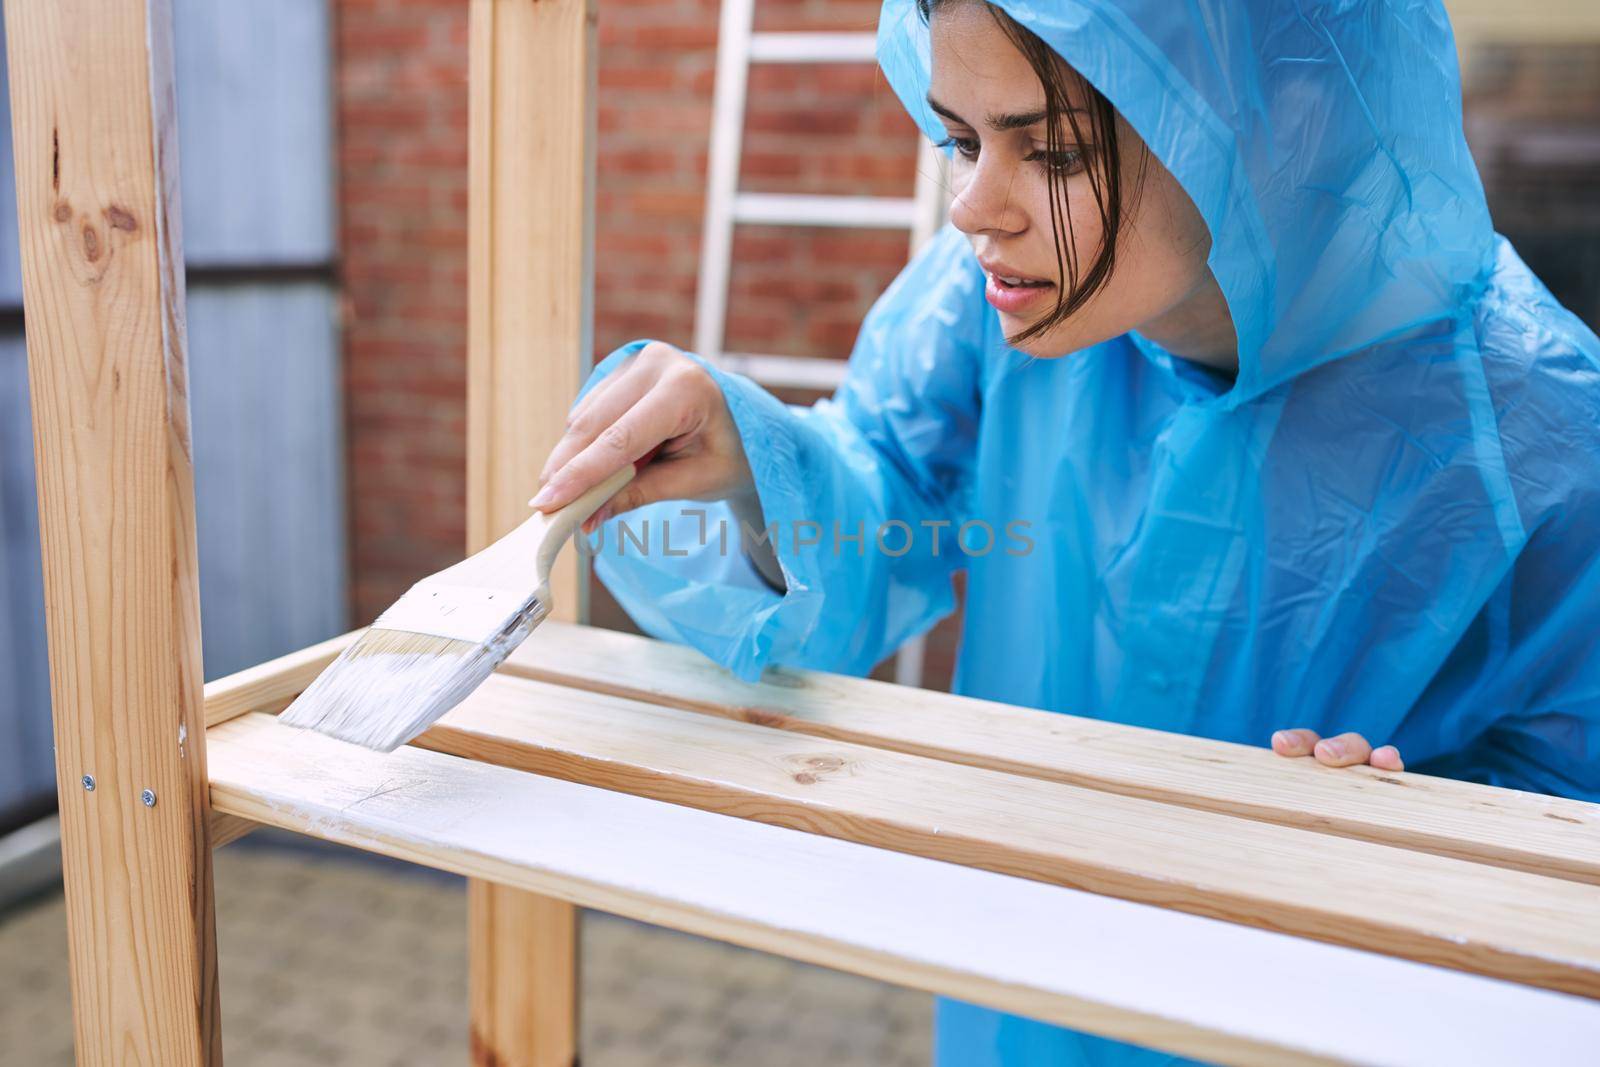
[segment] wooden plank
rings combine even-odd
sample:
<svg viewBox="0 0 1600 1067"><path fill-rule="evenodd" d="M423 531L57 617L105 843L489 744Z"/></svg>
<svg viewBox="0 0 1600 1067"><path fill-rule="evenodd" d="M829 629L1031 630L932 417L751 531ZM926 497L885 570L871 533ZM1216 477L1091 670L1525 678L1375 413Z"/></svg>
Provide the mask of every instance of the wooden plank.
<svg viewBox="0 0 1600 1067"><path fill-rule="evenodd" d="M1600 41L1600 9L1590 0L1533 0L1514 9L1496 0L1446 0L1445 4L1458 37L1481 40L1571 43Z"/></svg>
<svg viewBox="0 0 1600 1067"><path fill-rule="evenodd" d="M524 679L496 675L417 743L440 751L684 805L1400 956L1600 998L1600 887L1557 879L845 743L818 739Z"/></svg>
<svg viewBox="0 0 1600 1067"><path fill-rule="evenodd" d="M210 820L212 848L220 848L241 838L257 828L258 824L246 819L213 811Z"/></svg>
<svg viewBox="0 0 1600 1067"><path fill-rule="evenodd" d="M550 895L625 916L1212 1061L1238 1063L1348 1062L1416 1065L1586 1062L1600 1038L1600 1007L1595 1002L1264 931L526 774L412 748L382 756L280 727L269 716L251 715L212 729L210 738L213 801L217 810L457 873Z"/></svg>
<svg viewBox="0 0 1600 1067"><path fill-rule="evenodd" d="M468 884L468 910L471 977L469 992L471 1063L487 1067L503 1064L576 1064L578 938L576 931L577 912L571 901L540 892L531 892L500 879L470 878Z"/></svg>
<svg viewBox="0 0 1600 1067"><path fill-rule="evenodd" d="M542 463L564 428L565 416L585 373L590 348L592 269L590 260L594 54L594 9L590 0L552 0L532 5L515 0L473 0L471 10L469 263L468 480L468 551L475 551L527 519ZM566 552L551 583L558 617L577 618L581 609L575 553Z"/></svg>
<svg viewBox="0 0 1600 1067"><path fill-rule="evenodd" d="M206 779L199 614L170 28L167 0L8 0L5 6L24 283L78 1063L217 1064L221 1058ZM153 790L153 807L140 803L143 790Z"/></svg>
<svg viewBox="0 0 1600 1067"><path fill-rule="evenodd" d="M1591 0L1543 0L1512 6L1493 0L1446 0L1461 66L1465 70L1477 61L1476 54L1486 46L1501 44L1569 45L1600 42L1600 5Z"/></svg>
<svg viewBox="0 0 1600 1067"><path fill-rule="evenodd" d="M1262 749L815 671L771 669L760 684L743 683L693 649L636 636L548 621L506 661L506 673L657 703L831 740L839 740L1454 857L1600 885L1600 805L1410 773L1396 774L1365 767L1329 769L1308 759L1287 760Z"/></svg>
<svg viewBox="0 0 1600 1067"><path fill-rule="evenodd" d="M364 633L364 628L336 637L207 683L204 687L204 712L207 728L252 712L277 713L285 707L350 644ZM232 843L255 829L257 823L212 811L211 836L213 849Z"/></svg>
<svg viewBox="0 0 1600 1067"><path fill-rule="evenodd" d="M527 518L541 463L556 441L589 359L592 285L592 196L596 11L591 0L471 0L469 36L468 551L476 551ZM473 883L469 892L473 1062L496 1067L565 1067L577 1061L576 911L566 903L499 886ZM580 619L586 601L575 554L568 550L550 578L556 618Z"/></svg>

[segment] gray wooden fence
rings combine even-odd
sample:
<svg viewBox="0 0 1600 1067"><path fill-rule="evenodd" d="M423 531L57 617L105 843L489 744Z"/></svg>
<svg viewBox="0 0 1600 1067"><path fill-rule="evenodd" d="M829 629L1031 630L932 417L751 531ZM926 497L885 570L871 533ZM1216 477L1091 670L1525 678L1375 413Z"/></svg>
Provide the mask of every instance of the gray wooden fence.
<svg viewBox="0 0 1600 1067"><path fill-rule="evenodd" d="M177 0L174 4L184 239L189 268L189 342L205 669L209 679L329 636L347 627L345 522L332 150L331 16L327 0ZM4 78L0 72L0 681L0 815L52 794L54 786L34 480L27 394L9 121Z"/></svg>

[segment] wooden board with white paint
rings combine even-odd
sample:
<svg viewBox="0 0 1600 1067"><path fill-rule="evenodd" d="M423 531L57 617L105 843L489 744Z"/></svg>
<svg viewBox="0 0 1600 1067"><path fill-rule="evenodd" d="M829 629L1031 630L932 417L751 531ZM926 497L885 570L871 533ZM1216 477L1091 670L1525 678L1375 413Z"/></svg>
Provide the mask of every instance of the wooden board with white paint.
<svg viewBox="0 0 1600 1067"><path fill-rule="evenodd" d="M1600 1040L1600 1006L1588 1000L616 793L411 748L383 756L279 725L268 716L253 713L209 731L213 804L218 811L669 927L1208 1060L1245 1064L1313 1062L1426 1065L1583 1063Z"/></svg>

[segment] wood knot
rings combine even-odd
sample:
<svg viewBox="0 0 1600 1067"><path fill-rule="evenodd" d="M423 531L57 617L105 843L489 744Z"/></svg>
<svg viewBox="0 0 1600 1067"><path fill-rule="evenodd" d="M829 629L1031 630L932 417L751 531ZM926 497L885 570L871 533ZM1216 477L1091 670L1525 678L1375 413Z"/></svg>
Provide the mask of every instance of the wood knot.
<svg viewBox="0 0 1600 1067"><path fill-rule="evenodd" d="M788 721L788 716L781 713L758 707L750 706L741 706L736 711L744 721L755 725L780 729L784 727Z"/></svg>
<svg viewBox="0 0 1600 1067"><path fill-rule="evenodd" d="M103 213L108 222L114 228L129 233L138 232L138 223L134 215L124 207L113 204L104 209Z"/></svg>
<svg viewBox="0 0 1600 1067"><path fill-rule="evenodd" d="M796 783L804 785L813 785L827 778L849 773L849 761L838 756L826 754L791 757L790 763L797 767L792 776Z"/></svg>
<svg viewBox="0 0 1600 1067"><path fill-rule="evenodd" d="M469 1055L473 1067L504 1067L503 1062L497 1050L484 1039L476 1027L471 1027L469 1034Z"/></svg>
<svg viewBox="0 0 1600 1067"><path fill-rule="evenodd" d="M52 217L63 226L62 236L66 241L77 280L84 285L99 284L113 265L118 248L128 242L138 240L141 227L138 217L123 204L114 202L100 208L104 229L94 220L92 207L88 212L81 212L65 197L58 197L50 209Z"/></svg>

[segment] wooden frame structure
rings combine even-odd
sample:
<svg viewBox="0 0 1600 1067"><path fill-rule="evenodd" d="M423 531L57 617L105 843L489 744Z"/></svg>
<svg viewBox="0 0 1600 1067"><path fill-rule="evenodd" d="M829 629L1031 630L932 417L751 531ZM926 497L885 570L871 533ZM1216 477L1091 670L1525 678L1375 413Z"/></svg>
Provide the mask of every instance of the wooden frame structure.
<svg viewBox="0 0 1600 1067"><path fill-rule="evenodd" d="M258 823L280 826L470 876L474 1063L565 1067L576 1059L574 905L593 907L1190 1055L1230 1062L1579 1062L1600 1040L1600 808L1574 802L1364 768L1335 772L1250 749L824 674L777 670L746 686L683 648L550 621L482 689L416 744L386 757L278 727L271 719L354 635L348 635L202 687L168 0L7 0L7 20L78 1062L179 1065L221 1062L210 851ZM519 521L587 357L595 13L587 0L471 0L470 548ZM577 572L569 555L556 603L578 605Z"/></svg>

